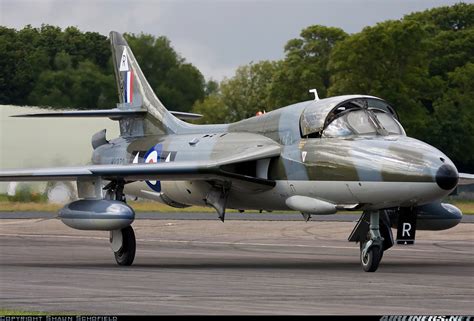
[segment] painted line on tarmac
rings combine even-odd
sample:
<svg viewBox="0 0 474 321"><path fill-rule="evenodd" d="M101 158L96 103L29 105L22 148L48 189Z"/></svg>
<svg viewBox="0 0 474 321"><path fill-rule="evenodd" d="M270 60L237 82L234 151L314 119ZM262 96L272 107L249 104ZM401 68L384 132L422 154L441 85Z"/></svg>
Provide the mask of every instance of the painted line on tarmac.
<svg viewBox="0 0 474 321"><path fill-rule="evenodd" d="M257 243L245 242L226 242L206 241L184 240L173 240L148 238L148 239L137 238L136 240L142 242L155 242L166 243L189 244L216 245L229 245L233 246L237 245L248 246L277 247L283 247L314 248L347 249L355 249L355 246L330 246L322 245L284 244ZM108 237L81 236L59 235L24 234L20 234L0 233L0 236L21 237L44 238L80 239L109 240ZM398 248L392 248L391 251L420 252L439 252L439 250L429 250Z"/></svg>
<svg viewBox="0 0 474 321"><path fill-rule="evenodd" d="M141 238L137 238L136 240L142 242L151 242L170 243L187 244L194 243L192 244L215 245L240 245L257 246L280 247L292 247L315 248L324 248L347 249L354 249L355 247L327 246L302 245L302 244L289 245L285 244L254 243L246 242L225 242L207 241L185 240L175 240L159 239L149 238L145 239ZM51 238L74 239L83 239L106 240L110 239L107 237L76 236L62 235L52 235L30 234L22 234L0 233L0 236L21 237L44 238Z"/></svg>

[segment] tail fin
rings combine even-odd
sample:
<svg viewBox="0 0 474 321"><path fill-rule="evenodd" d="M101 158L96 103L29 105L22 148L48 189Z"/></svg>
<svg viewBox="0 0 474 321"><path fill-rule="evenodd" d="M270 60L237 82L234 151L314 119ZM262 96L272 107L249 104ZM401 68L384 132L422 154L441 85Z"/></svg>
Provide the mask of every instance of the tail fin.
<svg viewBox="0 0 474 321"><path fill-rule="evenodd" d="M126 41L120 33L112 31L110 34L110 38L115 75L119 98L120 103L116 106L122 110L147 110L145 118L125 118L120 121L121 136L139 136L151 134L163 134L176 133L181 126L181 122L169 112L155 94L142 72L129 46Z"/></svg>

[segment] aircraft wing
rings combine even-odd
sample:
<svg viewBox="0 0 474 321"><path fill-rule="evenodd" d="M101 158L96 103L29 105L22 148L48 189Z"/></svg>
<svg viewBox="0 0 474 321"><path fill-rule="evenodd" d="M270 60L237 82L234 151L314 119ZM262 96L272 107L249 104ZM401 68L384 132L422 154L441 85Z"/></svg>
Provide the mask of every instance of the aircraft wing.
<svg viewBox="0 0 474 321"><path fill-rule="evenodd" d="M234 155L211 161L183 161L143 164L134 164L118 165L114 164L106 165L89 165L74 167L59 167L0 171L0 181L58 181L77 180L83 178L89 178L100 177L107 180L122 179L126 181L151 180L210 180L235 181L239 183L246 183L257 186L271 188L275 185L275 181L237 173L228 170L228 165L268 158L275 157L280 155L280 146L276 145L268 145L259 147L249 148L244 154Z"/></svg>
<svg viewBox="0 0 474 321"><path fill-rule="evenodd" d="M458 185L469 185L474 184L474 174L460 173L459 174L459 180Z"/></svg>

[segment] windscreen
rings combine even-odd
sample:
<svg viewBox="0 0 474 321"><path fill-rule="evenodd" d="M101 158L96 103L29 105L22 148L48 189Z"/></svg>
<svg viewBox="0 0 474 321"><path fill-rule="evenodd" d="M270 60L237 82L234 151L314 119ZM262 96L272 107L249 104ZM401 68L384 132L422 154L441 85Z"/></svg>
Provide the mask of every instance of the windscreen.
<svg viewBox="0 0 474 321"><path fill-rule="evenodd" d="M378 120L388 133L389 134L400 135L404 135L405 133L402 127L396 119L391 115L387 113L377 110L375 110L374 113Z"/></svg>
<svg viewBox="0 0 474 321"><path fill-rule="evenodd" d="M323 132L323 137L342 137L358 135L402 135L404 134L403 130L397 121L389 114L383 111L378 110L374 111L366 109L360 109L356 110L349 110L346 112L341 114L329 124Z"/></svg>

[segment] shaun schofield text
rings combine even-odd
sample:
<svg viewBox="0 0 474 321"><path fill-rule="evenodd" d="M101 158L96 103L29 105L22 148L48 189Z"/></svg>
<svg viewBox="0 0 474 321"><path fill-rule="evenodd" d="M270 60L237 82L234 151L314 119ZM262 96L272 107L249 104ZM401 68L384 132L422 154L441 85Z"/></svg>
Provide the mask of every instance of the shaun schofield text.
<svg viewBox="0 0 474 321"><path fill-rule="evenodd" d="M119 317L113 316L0 316L0 321L117 321Z"/></svg>

